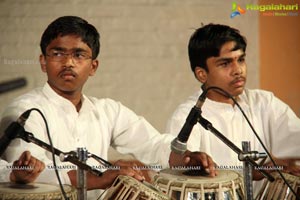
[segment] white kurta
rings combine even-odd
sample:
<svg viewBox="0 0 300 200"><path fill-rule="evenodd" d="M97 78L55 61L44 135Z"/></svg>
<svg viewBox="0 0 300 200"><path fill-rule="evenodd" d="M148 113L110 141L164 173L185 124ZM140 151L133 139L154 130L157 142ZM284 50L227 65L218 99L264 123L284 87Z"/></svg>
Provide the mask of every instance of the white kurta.
<svg viewBox="0 0 300 200"><path fill-rule="evenodd" d="M260 90L250 90L246 89L240 97L239 103L256 131L269 151L276 157L300 157L300 120L288 106L269 92ZM207 98L204 103L202 109L202 116L211 122L214 127L237 146L242 149L241 141L250 141L251 149L261 152L265 152L244 118L237 106L232 106L228 104L213 101ZM238 159L238 155L212 133L204 128L198 123L193 128L187 144L189 149L193 151L200 151L205 152L210 155L220 168L233 169L241 169L243 164ZM183 125L191 109L196 103L202 91L199 91L191 96L183 103L179 105L168 122L166 132L169 132L177 136Z"/></svg>
<svg viewBox="0 0 300 200"><path fill-rule="evenodd" d="M240 97L239 103L256 131L270 152L277 157L299 157L300 153L300 120L289 107L273 95L272 93L260 90L250 90L246 89ZM238 107L229 104L213 101L207 98L202 108L202 116L211 122L214 127L241 149L241 141L250 141L252 150L264 151L249 126ZM205 129L200 124L196 124L193 129L188 142L188 148L193 151L203 151L209 154L215 161L218 165L241 165L236 154L213 134ZM191 109L195 104L202 91L198 91L185 102L179 105L168 122L166 132L169 132L177 136L183 125Z"/></svg>
<svg viewBox="0 0 300 200"><path fill-rule="evenodd" d="M168 134L161 134L148 123L144 118L140 117L123 105L110 99L100 99L84 96L82 98L82 107L78 113L71 102L55 93L47 83L43 88L39 88L19 97L12 102L3 113L0 130L1 134L11 122L14 121L25 111L32 108L38 108L44 114L49 126L50 133L54 147L64 152L73 151L80 147L86 147L88 151L107 160L109 147L112 146L121 153L134 155L139 160L147 164L158 164L167 168L170 151L170 143L174 137ZM4 157L8 162L11 162L19 157L24 150L30 150L33 156L45 162L47 165L52 163L51 153L32 143L27 143L20 139L15 139L5 152ZM25 130L34 134L35 137L47 143L48 141L44 122L38 112L33 111L30 116L25 125ZM53 170L46 169L42 174L37 181L46 178L42 181L52 182L56 182L56 178ZM64 183L70 183L67 174L67 170L61 170L61 174ZM91 166L100 165L91 158L87 161Z"/></svg>
<svg viewBox="0 0 300 200"><path fill-rule="evenodd" d="M10 164L4 160L0 159L0 182L8 182L10 181L9 177L11 170L12 164Z"/></svg>

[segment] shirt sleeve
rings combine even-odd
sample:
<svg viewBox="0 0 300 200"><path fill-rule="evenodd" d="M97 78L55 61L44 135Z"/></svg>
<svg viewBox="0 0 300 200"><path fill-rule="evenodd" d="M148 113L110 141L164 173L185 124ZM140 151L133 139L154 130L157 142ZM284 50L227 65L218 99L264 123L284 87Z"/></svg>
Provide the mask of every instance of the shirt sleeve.
<svg viewBox="0 0 300 200"><path fill-rule="evenodd" d="M37 158L41 161L45 163L46 167L45 169L38 178L37 181L44 182L53 183L58 184L57 178L54 169L48 166L53 166L53 163L51 153L43 149L37 145L32 143L28 143L22 139L16 137L10 144L5 151L2 157L10 163L11 163L18 159L23 152L27 150L31 152L31 155ZM28 119L25 123L24 127L25 131L33 134L35 138L45 142L49 142L46 132L45 123L39 113L35 111L32 111ZM12 104L3 112L1 121L0 128L2 134L10 124L18 119L21 114L25 111L32 108L33 105L27 105L26 102L20 102L17 104ZM71 184L67 174L67 170L59 170L59 174L64 184ZM56 161L58 165L62 165L57 156L56 157ZM34 107L43 110L39 106Z"/></svg>
<svg viewBox="0 0 300 200"><path fill-rule="evenodd" d="M146 164L151 164L160 165L164 168L169 166L168 163L170 152L171 152L170 147L171 142L174 137L168 134L161 134L148 122L143 118L137 115L132 111L120 103L115 103L111 102L109 107L107 107L109 115L110 121L113 122L112 139L112 146L118 151L125 154L131 154L138 159Z"/></svg>
<svg viewBox="0 0 300 200"><path fill-rule="evenodd" d="M13 166L4 160L0 159L0 182L8 182L10 181L9 176L11 171L10 166Z"/></svg>
<svg viewBox="0 0 300 200"><path fill-rule="evenodd" d="M265 112L268 113L269 121L268 125L270 138L270 146L273 154L279 157L300 157L300 120L292 110L289 106L276 97L271 93L269 99L268 103L269 103L268 109L270 109Z"/></svg>

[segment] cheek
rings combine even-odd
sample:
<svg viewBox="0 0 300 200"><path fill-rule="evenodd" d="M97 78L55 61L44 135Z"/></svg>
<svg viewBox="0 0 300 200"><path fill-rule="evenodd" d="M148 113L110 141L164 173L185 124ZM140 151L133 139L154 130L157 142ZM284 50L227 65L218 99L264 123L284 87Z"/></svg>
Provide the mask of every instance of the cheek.
<svg viewBox="0 0 300 200"><path fill-rule="evenodd" d="M95 75L95 71L92 67L89 71L89 76L91 76Z"/></svg>
<svg viewBox="0 0 300 200"><path fill-rule="evenodd" d="M243 70L245 73L246 75L247 71L247 67L248 66L244 65Z"/></svg>

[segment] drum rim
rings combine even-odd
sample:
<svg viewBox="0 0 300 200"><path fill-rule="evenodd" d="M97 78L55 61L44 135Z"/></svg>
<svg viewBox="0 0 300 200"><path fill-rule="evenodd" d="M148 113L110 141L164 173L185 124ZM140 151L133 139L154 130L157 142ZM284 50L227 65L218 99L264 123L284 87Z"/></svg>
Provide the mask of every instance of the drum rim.
<svg viewBox="0 0 300 200"><path fill-rule="evenodd" d="M20 184L8 182L2 182L0 185L1 186L7 186L6 188L2 187L3 188L0 187L0 196L3 196L9 194L14 194L17 196L26 195L35 196L47 193L47 192L52 194L54 195L61 194L61 190L59 186L60 185L55 184L38 182L31 183L25 184ZM63 186L65 190L66 193L71 193L76 192L76 188L72 186L67 184L63 184ZM38 189L39 185L40 187L42 186L44 190L42 191L38 191ZM47 190L47 186L49 189L49 186L53 186L47 191L45 191L45 187ZM14 186L13 187L9 188L9 190L5 190L5 189L10 186ZM31 186L35 187L33 188L29 187L27 186ZM36 187L33 186L38 186Z"/></svg>
<svg viewBox="0 0 300 200"><path fill-rule="evenodd" d="M158 179L160 180L162 179L166 181L170 180L187 185L190 184L207 184L220 183L224 184L229 183L231 184L232 181L238 181L242 179L242 175L239 173L235 171L231 170L218 170L219 174L222 173L222 177L217 177L219 176L214 177L204 176L188 176L183 174L179 174L184 172L183 170L175 170L172 172L176 171L175 173L171 174L165 172L169 172L173 169L167 169L161 170L160 173L154 176L154 180L155 184ZM226 179L225 180L226 176L228 178L228 175L230 175L231 179Z"/></svg>

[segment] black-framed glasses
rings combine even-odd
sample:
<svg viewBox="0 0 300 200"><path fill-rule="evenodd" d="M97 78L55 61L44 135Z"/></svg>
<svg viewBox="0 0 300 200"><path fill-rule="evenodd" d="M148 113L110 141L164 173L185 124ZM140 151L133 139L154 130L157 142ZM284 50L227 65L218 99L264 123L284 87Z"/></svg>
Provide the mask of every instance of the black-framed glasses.
<svg viewBox="0 0 300 200"><path fill-rule="evenodd" d="M89 59L92 59L92 55L91 57L87 52L81 51L76 51L68 53L61 51L53 50L46 54L52 61L60 62L64 62L70 56L75 63L79 63Z"/></svg>

